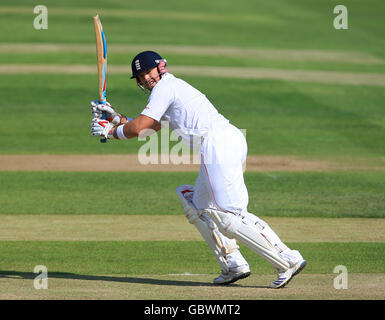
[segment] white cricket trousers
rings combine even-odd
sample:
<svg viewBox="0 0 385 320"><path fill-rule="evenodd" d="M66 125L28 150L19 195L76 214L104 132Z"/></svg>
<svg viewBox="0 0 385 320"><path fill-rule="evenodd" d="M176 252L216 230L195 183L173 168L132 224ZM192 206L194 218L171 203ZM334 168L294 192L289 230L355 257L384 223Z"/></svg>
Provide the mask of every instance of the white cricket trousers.
<svg viewBox="0 0 385 320"><path fill-rule="evenodd" d="M247 152L247 145L246 140L242 132L237 128L229 123L212 129L207 135L203 137L201 147L201 162L199 175L196 181L193 202L197 209L213 208L238 215L247 214L248 198L248 192L244 182L243 171L246 160ZM226 256L230 268L248 264L238 249L232 253ZM221 239L225 246L236 246L236 240L228 238L218 231L217 234Z"/></svg>
<svg viewBox="0 0 385 320"><path fill-rule="evenodd" d="M193 201L198 209L202 209L212 207L222 211L231 212L238 215L247 210L248 202L248 192L244 182L243 170L247 155L247 145L246 140L242 132L230 123L211 130L202 140L201 151L201 162L199 175L196 181Z"/></svg>

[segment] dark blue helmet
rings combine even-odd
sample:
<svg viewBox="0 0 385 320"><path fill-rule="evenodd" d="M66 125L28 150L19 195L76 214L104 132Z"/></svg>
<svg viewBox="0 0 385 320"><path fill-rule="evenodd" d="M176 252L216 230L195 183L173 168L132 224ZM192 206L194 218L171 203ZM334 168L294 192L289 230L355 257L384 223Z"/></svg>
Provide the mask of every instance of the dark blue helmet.
<svg viewBox="0 0 385 320"><path fill-rule="evenodd" d="M131 64L132 72L132 74L131 79L136 78L139 74L143 72L151 69L158 66L158 65L163 59L158 53L151 51L144 51L135 56Z"/></svg>

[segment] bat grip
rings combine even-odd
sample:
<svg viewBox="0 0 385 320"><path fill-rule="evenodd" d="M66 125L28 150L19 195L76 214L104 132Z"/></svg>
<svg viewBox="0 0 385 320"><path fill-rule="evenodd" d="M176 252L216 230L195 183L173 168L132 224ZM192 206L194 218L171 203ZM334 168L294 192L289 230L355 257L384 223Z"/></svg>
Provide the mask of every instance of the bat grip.
<svg viewBox="0 0 385 320"><path fill-rule="evenodd" d="M102 114L102 119L105 120L107 119L107 116L105 111L103 111ZM100 139L101 144L102 143L106 143L107 141L108 140L104 137Z"/></svg>

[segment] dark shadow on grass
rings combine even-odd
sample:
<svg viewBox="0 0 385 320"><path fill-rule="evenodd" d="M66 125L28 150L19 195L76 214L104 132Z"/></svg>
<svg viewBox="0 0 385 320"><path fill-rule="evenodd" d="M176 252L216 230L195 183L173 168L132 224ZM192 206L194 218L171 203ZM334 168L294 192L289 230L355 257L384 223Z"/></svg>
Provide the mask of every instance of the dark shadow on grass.
<svg viewBox="0 0 385 320"><path fill-rule="evenodd" d="M48 279L66 279L79 280L102 281L118 282L133 283L142 284L157 285L180 286L206 286L213 287L214 285L210 282L187 281L181 280L169 280L163 279L145 278L128 276L128 277L107 276L87 275L83 275L70 273L58 272L48 272ZM37 274L28 272L8 271L0 271L0 278L20 279L28 279L32 280L36 278ZM244 286L240 284L230 284L229 287L257 288L268 288L264 286ZM216 285L216 287L221 287L223 286Z"/></svg>
<svg viewBox="0 0 385 320"><path fill-rule="evenodd" d="M168 285L191 286L206 286L211 284L207 282L186 281L168 280L156 279L152 278L128 277L108 276L86 275L76 274L72 273L54 272L48 272L48 278L68 279L79 280L102 281L120 282L133 283L143 284L160 285ZM0 271L0 278L18 278L29 279L34 280L38 274L25 272L7 271Z"/></svg>

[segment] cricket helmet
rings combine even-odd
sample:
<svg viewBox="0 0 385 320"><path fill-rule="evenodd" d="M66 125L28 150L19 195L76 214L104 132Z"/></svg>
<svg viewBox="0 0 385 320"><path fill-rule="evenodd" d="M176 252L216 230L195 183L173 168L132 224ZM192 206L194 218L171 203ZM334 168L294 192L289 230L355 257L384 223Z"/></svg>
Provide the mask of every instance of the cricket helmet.
<svg viewBox="0 0 385 320"><path fill-rule="evenodd" d="M131 64L132 74L131 79L136 78L139 74L143 72L151 69L158 66L159 63L164 60L166 63L166 60L162 58L159 54L153 51L143 51L135 56Z"/></svg>

